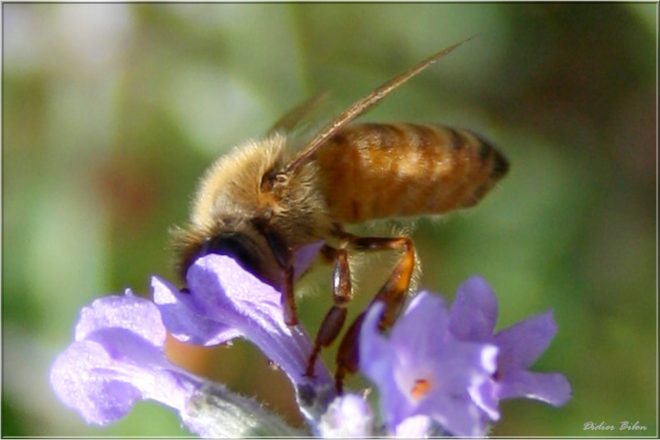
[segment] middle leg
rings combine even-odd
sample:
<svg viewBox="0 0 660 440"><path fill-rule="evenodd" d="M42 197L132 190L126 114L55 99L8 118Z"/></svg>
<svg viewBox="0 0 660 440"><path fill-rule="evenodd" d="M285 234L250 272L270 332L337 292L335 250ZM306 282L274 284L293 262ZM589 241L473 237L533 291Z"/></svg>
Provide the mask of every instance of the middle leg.
<svg viewBox="0 0 660 440"><path fill-rule="evenodd" d="M317 333L313 350L308 360L305 376L313 377L314 366L318 356L322 347L327 347L336 339L345 321L347 314L347 304L352 298L352 290L350 272L347 253L346 249L341 248L336 249L325 244L321 252L325 258L335 261L335 266L333 274L333 305L326 315Z"/></svg>

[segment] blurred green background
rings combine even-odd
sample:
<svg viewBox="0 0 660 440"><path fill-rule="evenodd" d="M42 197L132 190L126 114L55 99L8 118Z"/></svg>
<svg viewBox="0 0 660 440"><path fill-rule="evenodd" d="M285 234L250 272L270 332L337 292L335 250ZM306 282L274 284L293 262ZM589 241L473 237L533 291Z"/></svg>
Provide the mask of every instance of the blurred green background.
<svg viewBox="0 0 660 440"><path fill-rule="evenodd" d="M214 158L243 139L260 136L285 110L313 94L328 90L338 111L386 79L442 48L479 32L479 36L396 92L362 120L436 122L473 129L492 139L510 157L511 174L478 207L437 220L418 220L414 234L424 271L419 285L453 298L456 287L471 274L483 274L495 288L500 302L499 328L553 308L560 332L534 369L564 372L573 385L574 398L561 410L531 401L506 401L495 435L656 435L657 386L656 291L656 16L657 4L203 4L3 4L3 106L2 435L185 435L175 414L155 403L140 403L125 420L105 428L90 427L56 400L47 380L54 357L70 343L79 309L96 297L131 287L145 296L152 273L173 279L167 228L184 222L198 176ZM293 423L300 423L288 383L249 343L239 343L230 348L202 349L170 345L171 356L195 371L229 384L232 389L257 396ZM301 302L303 323L313 332L330 303L328 269L321 268L301 286L324 293L305 296ZM381 258L362 267L354 313L369 299L370 278L382 282L388 271ZM584 431L585 422L616 424L615 431ZM647 431L618 431L620 421L639 422ZM348 386L367 385L355 377Z"/></svg>

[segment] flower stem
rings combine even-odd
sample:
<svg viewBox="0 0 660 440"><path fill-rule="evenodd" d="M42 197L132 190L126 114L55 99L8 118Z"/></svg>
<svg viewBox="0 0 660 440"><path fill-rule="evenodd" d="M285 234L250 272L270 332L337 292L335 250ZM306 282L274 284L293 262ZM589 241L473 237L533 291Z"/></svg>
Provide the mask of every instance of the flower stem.
<svg viewBox="0 0 660 440"><path fill-rule="evenodd" d="M207 384L194 393L181 414L185 424L192 432L203 437L212 438L231 438L264 436L271 437L279 437L304 436L309 434L288 425L280 418L266 409L259 403L253 399L233 393L220 384Z"/></svg>

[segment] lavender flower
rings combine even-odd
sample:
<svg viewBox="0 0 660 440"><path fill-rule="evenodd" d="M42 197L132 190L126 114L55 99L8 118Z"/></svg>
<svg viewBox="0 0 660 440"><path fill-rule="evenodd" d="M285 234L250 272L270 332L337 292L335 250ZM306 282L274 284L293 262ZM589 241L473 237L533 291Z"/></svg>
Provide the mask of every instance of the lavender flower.
<svg viewBox="0 0 660 440"><path fill-rule="evenodd" d="M280 301L281 294L269 285L262 282L250 273L244 270L230 257L211 254L197 260L189 270L187 278L190 293L183 293L167 282L156 277L152 277L154 300L160 309L166 326L177 339L203 345L211 345L221 343L238 336L244 337L257 345L266 356L286 373L294 384L298 386L310 383L320 387L329 386L332 382L329 373L321 361L316 363L315 377L311 378L304 376L307 360L312 348L310 339L301 327L288 327L284 321Z"/></svg>
<svg viewBox="0 0 660 440"><path fill-rule="evenodd" d="M458 341L449 332L449 318L443 302L439 296L422 292L412 302L402 317L396 322L388 338L376 329L383 306L377 302L367 314L360 335L360 370L378 385L381 405L389 433L406 432L406 426L398 427L413 416L427 416L437 422L449 433L461 436L479 436L485 433L484 412L496 419L499 415L490 397L494 392L490 377L495 371L497 350L494 345ZM429 424L427 419L419 418L413 422L418 427L420 422Z"/></svg>
<svg viewBox="0 0 660 440"><path fill-rule="evenodd" d="M149 301L135 296L128 289L123 296L109 296L98 299L83 310L75 332L75 340L56 360L51 370L51 384L61 402L79 412L88 423L103 425L116 421L128 413L137 400L152 399L177 410L188 428L193 432L205 436L227 436L255 433L275 435L289 435L297 433L252 400L229 393L221 386L206 384L204 380L189 373L172 364L165 356L164 347L166 332L157 307Z"/></svg>
<svg viewBox="0 0 660 440"><path fill-rule="evenodd" d="M157 308L150 302L135 296L128 289L124 296L109 296L94 301L91 306L83 309L75 333L75 342L57 358L51 372L51 383L59 398L67 405L78 410L88 423L107 424L124 416L138 399L154 399L182 411L186 399L200 383L190 376L183 374L165 358L163 349L166 333Z"/></svg>
<svg viewBox="0 0 660 440"><path fill-rule="evenodd" d="M457 338L464 341L493 344L498 347L499 352L496 372L494 378L497 385L495 399L523 397L539 400L558 407L564 404L571 398L571 387L564 375L557 373L536 373L528 371L528 367L532 365L546 349L558 330L551 312L533 316L496 334L494 330L498 312L497 300L492 290L485 280L479 277L471 277L459 287L456 298L450 310L450 331Z"/></svg>
<svg viewBox="0 0 660 440"><path fill-rule="evenodd" d="M360 368L378 387L384 426L377 421L367 400L354 393L336 397L330 374L321 361L317 362L314 378L303 376L312 343L302 328L285 325L279 292L247 272L228 256L208 255L197 260L187 272L188 291L182 292L158 277L151 278L155 304L128 291L122 296L103 297L82 310L72 345L56 359L51 372L51 383L60 400L80 413L88 423L108 424L124 416L139 399L152 399L175 409L190 431L206 437L268 436L301 435L253 400L233 394L223 386L197 377L172 364L163 353L166 331L183 341L201 345L216 345L240 336L254 343L287 374L297 390L298 403L313 435L325 437L366 437L383 434L413 438L441 435L484 436L488 423L499 419L498 400L511 397L532 397L558 406L570 397L570 387L563 375L532 373L526 370L548 346L557 329L550 313L533 317L497 334L492 334L497 314L497 302L487 283L476 277L463 284L449 313L440 297L424 292L415 298L387 336L376 329L383 305L376 303L365 315L359 342ZM299 256L296 271L299 275L310 256Z"/></svg>

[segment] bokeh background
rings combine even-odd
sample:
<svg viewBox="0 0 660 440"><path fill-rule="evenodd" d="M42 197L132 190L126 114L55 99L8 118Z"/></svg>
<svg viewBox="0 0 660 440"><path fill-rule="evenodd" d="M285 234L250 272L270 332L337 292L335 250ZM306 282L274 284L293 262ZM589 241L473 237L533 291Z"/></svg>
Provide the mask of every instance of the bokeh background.
<svg viewBox="0 0 660 440"><path fill-rule="evenodd" d="M69 344L80 307L97 297L130 287L147 296L151 274L173 278L167 228L184 222L198 176L213 159L241 140L259 136L288 108L319 91L328 90L337 111L388 78L439 49L477 33L481 35L396 92L362 120L436 122L470 128L489 136L511 160L511 173L478 207L437 220L419 220L413 233L424 270L419 285L453 298L456 287L471 274L483 274L497 291L500 304L499 328L553 308L560 332L534 369L566 373L575 395L561 410L531 401L505 401L495 435L655 435L657 402L656 257L657 4L199 4L3 4L2 435L186 435L175 414L155 403L140 403L123 421L105 428L90 427L56 400L47 380L53 358ZM288 382L250 344L240 342L228 348L204 349L170 344L172 358L199 373L226 383L234 390L257 396L293 423L300 423ZM313 333L329 303L329 268L320 268L302 284L303 290L323 292L301 299L302 320ZM387 257L362 264L353 315L387 274ZM585 422L639 422L647 431L584 431ZM357 388L369 385L357 376L348 385ZM332 350L324 358L331 365Z"/></svg>

